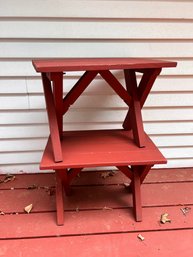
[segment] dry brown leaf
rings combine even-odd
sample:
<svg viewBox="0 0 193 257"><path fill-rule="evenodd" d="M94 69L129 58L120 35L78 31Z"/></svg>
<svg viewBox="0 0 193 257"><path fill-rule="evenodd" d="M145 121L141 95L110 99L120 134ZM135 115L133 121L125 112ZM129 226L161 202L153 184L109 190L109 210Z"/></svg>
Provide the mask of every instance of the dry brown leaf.
<svg viewBox="0 0 193 257"><path fill-rule="evenodd" d="M116 171L111 171L107 172L103 172L101 173L101 177L105 179L106 178L112 176L114 176L116 173Z"/></svg>
<svg viewBox="0 0 193 257"><path fill-rule="evenodd" d="M180 209L184 215L185 215L191 211L191 208L189 207L185 207Z"/></svg>
<svg viewBox="0 0 193 257"><path fill-rule="evenodd" d="M163 225L164 224L167 222L171 222L171 218L170 220L168 217L169 214L167 213L165 213L161 215L161 217L160 221Z"/></svg>
<svg viewBox="0 0 193 257"><path fill-rule="evenodd" d="M125 183L122 184L126 187L126 188L130 186L130 183L125 182Z"/></svg>
<svg viewBox="0 0 193 257"><path fill-rule="evenodd" d="M0 180L0 183L5 183L15 180L16 177L15 176L11 174L7 174L4 178Z"/></svg>
<svg viewBox="0 0 193 257"><path fill-rule="evenodd" d="M51 195L49 196L55 195L55 188L53 187L43 187L45 188L47 193L49 194L47 195Z"/></svg>
<svg viewBox="0 0 193 257"><path fill-rule="evenodd" d="M114 210L110 207L105 206L104 208L103 206L103 210Z"/></svg>
<svg viewBox="0 0 193 257"><path fill-rule="evenodd" d="M28 190L33 190L38 188L39 187L35 184L33 184L27 187Z"/></svg>
<svg viewBox="0 0 193 257"><path fill-rule="evenodd" d="M146 240L145 239L145 237L144 237L140 234L138 234L137 237L142 241Z"/></svg>
<svg viewBox="0 0 193 257"><path fill-rule="evenodd" d="M33 204L31 204L29 205L24 208L25 212L29 214L31 211L33 207Z"/></svg>

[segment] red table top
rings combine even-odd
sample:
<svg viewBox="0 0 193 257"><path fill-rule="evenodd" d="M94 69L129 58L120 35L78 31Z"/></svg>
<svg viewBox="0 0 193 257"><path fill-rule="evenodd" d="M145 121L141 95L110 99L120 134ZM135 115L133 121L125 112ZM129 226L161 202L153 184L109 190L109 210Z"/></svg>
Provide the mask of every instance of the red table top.
<svg viewBox="0 0 193 257"><path fill-rule="evenodd" d="M68 71L103 70L108 70L129 69L138 69L170 67L174 67L178 64L172 61L168 61L155 59L143 58L64 58L60 59L41 59L32 61L34 67L37 72L59 72Z"/></svg>

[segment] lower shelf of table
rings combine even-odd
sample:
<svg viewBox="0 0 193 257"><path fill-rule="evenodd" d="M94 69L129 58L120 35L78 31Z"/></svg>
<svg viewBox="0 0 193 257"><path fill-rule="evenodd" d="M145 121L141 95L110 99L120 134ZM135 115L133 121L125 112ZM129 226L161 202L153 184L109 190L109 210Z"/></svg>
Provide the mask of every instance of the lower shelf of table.
<svg viewBox="0 0 193 257"><path fill-rule="evenodd" d="M40 166L40 169L44 170L49 169L76 168L104 166L117 166L140 165L147 165L162 164L167 162L163 156L158 149L147 135L145 135L145 147L140 148L134 143L133 138L132 132L128 131L120 130L102 130L98 131L81 131L63 132L63 138L61 142L63 157L63 162L54 162L52 147L50 137L44 152Z"/></svg>

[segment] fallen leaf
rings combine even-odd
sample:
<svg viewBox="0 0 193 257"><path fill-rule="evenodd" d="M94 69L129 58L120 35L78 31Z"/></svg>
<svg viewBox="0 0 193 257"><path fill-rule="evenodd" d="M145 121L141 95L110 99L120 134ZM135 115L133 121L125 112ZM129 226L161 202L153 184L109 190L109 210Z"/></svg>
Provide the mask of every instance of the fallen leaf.
<svg viewBox="0 0 193 257"><path fill-rule="evenodd" d="M7 174L4 178L0 180L0 183L5 183L15 180L15 176L11 174Z"/></svg>
<svg viewBox="0 0 193 257"><path fill-rule="evenodd" d="M31 204L29 205L24 208L25 212L29 214L31 211L33 207L33 204Z"/></svg>
<svg viewBox="0 0 193 257"><path fill-rule="evenodd" d="M138 234L137 237L142 241L146 240L145 239L145 237L144 237L140 234Z"/></svg>
<svg viewBox="0 0 193 257"><path fill-rule="evenodd" d="M102 210L114 210L111 208L106 206L102 208L104 209Z"/></svg>
<svg viewBox="0 0 193 257"><path fill-rule="evenodd" d="M126 187L126 188L130 186L130 183L126 183L128 182L122 184Z"/></svg>
<svg viewBox="0 0 193 257"><path fill-rule="evenodd" d="M180 209L184 215L185 215L191 211L191 208L189 207L185 207Z"/></svg>
<svg viewBox="0 0 193 257"><path fill-rule="evenodd" d="M47 195L51 195L49 196L55 195L55 188L53 187L43 187L45 188L47 193L49 194Z"/></svg>
<svg viewBox="0 0 193 257"><path fill-rule="evenodd" d="M101 177L105 179L106 178L112 176L114 176L116 173L116 171L111 171L107 172L103 172L101 173Z"/></svg>
<svg viewBox="0 0 193 257"><path fill-rule="evenodd" d="M33 190L38 188L39 187L35 184L33 184L27 187L28 190Z"/></svg>
<svg viewBox="0 0 193 257"><path fill-rule="evenodd" d="M165 213L161 215L161 217L160 221L163 225L164 224L167 222L171 222L171 218L170 220L168 217L169 214L167 213Z"/></svg>

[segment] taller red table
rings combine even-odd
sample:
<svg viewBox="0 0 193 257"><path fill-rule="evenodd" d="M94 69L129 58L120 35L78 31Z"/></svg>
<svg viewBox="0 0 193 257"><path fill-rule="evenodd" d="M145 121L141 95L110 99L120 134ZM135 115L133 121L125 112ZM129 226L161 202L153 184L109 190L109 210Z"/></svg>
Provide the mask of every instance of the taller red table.
<svg viewBox="0 0 193 257"><path fill-rule="evenodd" d="M85 167L109 166L115 166L127 176L131 179L131 185L133 196L133 204L135 213L136 221L142 221L142 216L141 197L140 186L151 168L155 164L159 164L166 163L166 160L144 131L143 126L141 111L155 80L160 73L163 67L175 67L178 63L160 60L136 58L67 58L63 59L52 59L34 60L33 64L37 72L41 72L48 117L50 132L50 136L41 161L40 170L52 169L56 171L56 198L57 220L58 225L63 225L64 219L63 188L68 195L70 191L69 185L72 179ZM117 130L71 131L63 131L63 116L71 106L98 74L106 81L128 106L128 111L123 124L123 129ZM72 71L85 71L71 90L63 98L63 74ZM110 70L122 70L125 78L126 89L120 83ZM142 73L140 82L137 84L136 73Z"/></svg>

